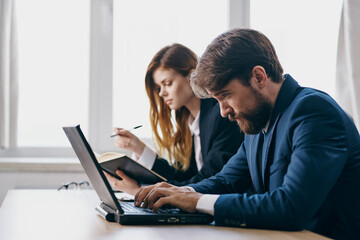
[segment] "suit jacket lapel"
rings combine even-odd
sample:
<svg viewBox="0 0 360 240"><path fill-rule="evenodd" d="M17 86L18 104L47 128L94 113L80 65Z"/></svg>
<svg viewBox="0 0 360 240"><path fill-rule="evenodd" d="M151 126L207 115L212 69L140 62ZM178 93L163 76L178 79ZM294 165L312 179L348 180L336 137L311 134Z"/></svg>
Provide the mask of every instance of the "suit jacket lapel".
<svg viewBox="0 0 360 240"><path fill-rule="evenodd" d="M275 129L281 114L288 106L291 102L293 98L297 95L302 88L298 84L290 75L286 74L285 76L285 80L281 88L276 101L270 120L269 127L269 132L265 135L264 139L262 157L262 172L259 176L259 170L257 164L257 154L259 139L260 134L252 135L251 134L250 152L250 159L248 159L249 168L251 172L251 175L255 191L259 193L265 192L269 180L266 174L268 166L272 161L274 159L269 159L270 149L273 140Z"/></svg>
<svg viewBox="0 0 360 240"><path fill-rule="evenodd" d="M208 139L207 135L209 131L207 131L208 129L206 128L208 128L206 120L207 120L209 112L209 110L213 104L213 102L212 102L207 99L201 99L200 108L200 117L199 121L200 135L200 139L201 151L203 158L204 159L208 150L206 147L209 146Z"/></svg>
<svg viewBox="0 0 360 240"><path fill-rule="evenodd" d="M265 153L262 170L262 177L261 175L262 182L263 187L264 185L264 190L268 190L269 176L267 176L267 172L270 164L272 164L273 160L270 155L271 145L273 143L274 137L276 126L280 118L282 113L289 105L296 96L302 89L294 79L289 75L285 73L285 79L283 84L280 90L277 98L275 104L271 117L269 127L269 131L266 135L264 139L264 144L266 144L266 147L262 153L266 152Z"/></svg>

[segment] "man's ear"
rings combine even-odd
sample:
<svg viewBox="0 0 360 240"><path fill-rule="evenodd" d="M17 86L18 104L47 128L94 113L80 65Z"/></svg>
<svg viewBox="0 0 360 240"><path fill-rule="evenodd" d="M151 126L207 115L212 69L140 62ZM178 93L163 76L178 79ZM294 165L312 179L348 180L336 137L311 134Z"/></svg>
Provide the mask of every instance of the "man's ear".
<svg viewBox="0 0 360 240"><path fill-rule="evenodd" d="M262 66L258 66L258 65L254 67L252 71L252 75L255 79L256 80L255 82L260 89L266 86L268 78L265 70Z"/></svg>

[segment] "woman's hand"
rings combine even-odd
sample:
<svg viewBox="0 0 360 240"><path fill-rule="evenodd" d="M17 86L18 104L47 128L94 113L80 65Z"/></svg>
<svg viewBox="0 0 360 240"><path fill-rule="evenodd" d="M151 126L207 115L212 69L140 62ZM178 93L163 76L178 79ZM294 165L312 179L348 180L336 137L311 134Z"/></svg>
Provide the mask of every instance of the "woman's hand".
<svg viewBox="0 0 360 240"><path fill-rule="evenodd" d="M116 178L105 172L104 173L109 182L112 187L119 191L125 192L132 195L135 195L140 188L136 181L128 176L120 170L117 170L116 173L118 176L122 178L122 180L120 180Z"/></svg>
<svg viewBox="0 0 360 240"><path fill-rule="evenodd" d="M114 133L118 135L115 138L115 145L118 147L123 148L132 152L139 158L141 155L145 147L145 144L137 137L129 131L121 128L114 128Z"/></svg>

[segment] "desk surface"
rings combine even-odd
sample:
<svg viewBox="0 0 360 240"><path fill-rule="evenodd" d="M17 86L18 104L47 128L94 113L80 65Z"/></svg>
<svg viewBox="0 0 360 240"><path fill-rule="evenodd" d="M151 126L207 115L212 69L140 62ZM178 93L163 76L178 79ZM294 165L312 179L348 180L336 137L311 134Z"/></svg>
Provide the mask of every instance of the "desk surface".
<svg viewBox="0 0 360 240"><path fill-rule="evenodd" d="M285 239L309 239L313 240L326 238L308 231L293 232L262 230L224 227L194 225L180 226L124 226L117 223L111 223L106 221L98 215L96 213L94 208L99 204L99 199L93 190L69 190L65 191L47 190L10 190L7 194L5 199L0 209L0 239L5 239L9 240L18 239L24 239L28 240L35 239L39 240L46 239L57 239L68 240L75 239L79 240L106 239L116 239L120 240L131 239L151 240L158 239L170 240L198 239L215 240L252 239L274 239L278 240Z"/></svg>

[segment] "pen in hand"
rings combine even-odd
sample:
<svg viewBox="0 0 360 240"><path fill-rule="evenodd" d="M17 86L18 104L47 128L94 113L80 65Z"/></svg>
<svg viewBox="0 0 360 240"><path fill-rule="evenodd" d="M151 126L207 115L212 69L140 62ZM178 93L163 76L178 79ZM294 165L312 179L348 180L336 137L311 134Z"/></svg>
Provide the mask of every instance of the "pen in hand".
<svg viewBox="0 0 360 240"><path fill-rule="evenodd" d="M142 127L142 125L137 125L139 126L136 126L132 128L127 130L127 131L131 131L138 128ZM121 135L119 134L114 134L109 137L114 137L118 135Z"/></svg>

